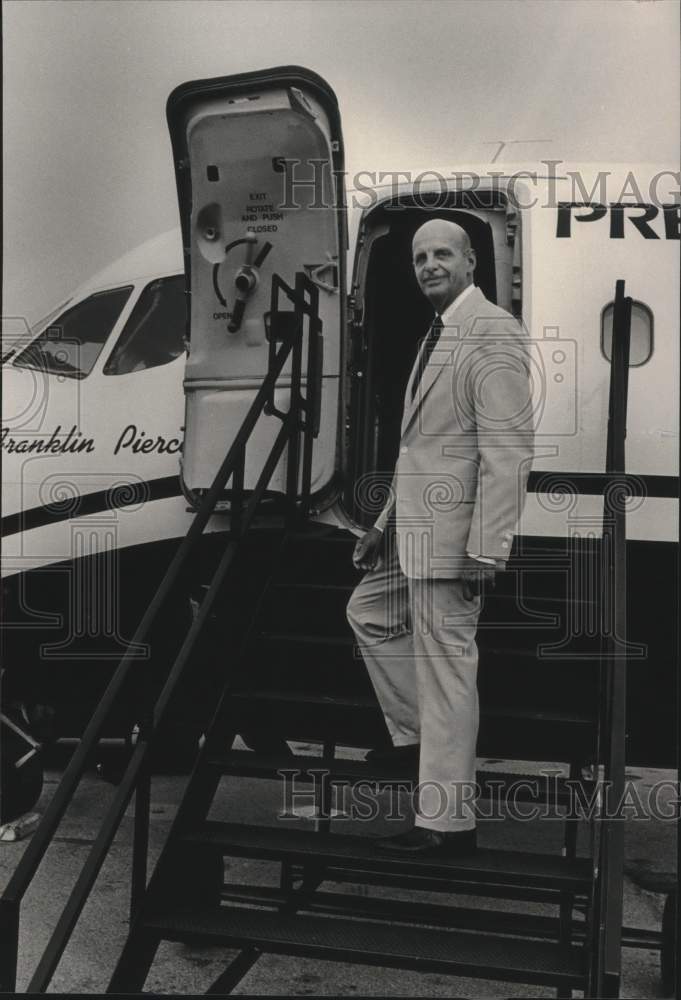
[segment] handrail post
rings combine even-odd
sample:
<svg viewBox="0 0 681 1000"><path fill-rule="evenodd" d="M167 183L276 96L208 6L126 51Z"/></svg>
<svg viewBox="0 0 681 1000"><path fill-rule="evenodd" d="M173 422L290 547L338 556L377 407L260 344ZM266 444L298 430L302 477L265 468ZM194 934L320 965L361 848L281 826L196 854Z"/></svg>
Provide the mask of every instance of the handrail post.
<svg viewBox="0 0 681 1000"><path fill-rule="evenodd" d="M295 284L295 300L294 305L295 321L294 342L292 346L291 364L290 412L292 421L287 456L286 496L287 520L289 525L294 525L297 515L298 484L300 468L299 459L300 451L301 397L302 347L304 320L304 276L297 272Z"/></svg>
<svg viewBox="0 0 681 1000"><path fill-rule="evenodd" d="M20 902L12 900L0 899L0 938L2 942L0 949L0 994L6 994L13 995L16 990L16 984L18 957Z"/></svg>
<svg viewBox="0 0 681 1000"><path fill-rule="evenodd" d="M230 533L234 539L240 537L242 530L242 525L245 475L246 445L244 445L235 468L232 479L232 486L230 508Z"/></svg>
<svg viewBox="0 0 681 1000"><path fill-rule="evenodd" d="M594 902L594 914L589 996L608 998L618 996L621 970L621 936L623 909L624 830L622 812L625 788L626 694L627 646L626 631L626 531L625 444L631 313L631 299L624 296L624 281L617 281L613 321L606 471L611 476L623 476L622 482L611 481L604 494L604 515L601 557L604 604L602 608L602 658L599 757L603 765L604 783L598 849L598 873Z"/></svg>
<svg viewBox="0 0 681 1000"><path fill-rule="evenodd" d="M308 283L310 295L309 312L306 397L304 406L305 414L303 441L300 516L305 517L309 514L313 455L313 441L319 432L319 426L323 373L323 342L321 334L321 322L318 315L319 290L316 285Z"/></svg>
<svg viewBox="0 0 681 1000"><path fill-rule="evenodd" d="M134 919L146 889L147 875L150 817L151 779L151 770L148 746L152 738L151 719L150 713L146 711L144 719L139 724L138 742L143 741L147 746L147 751L136 782L134 802L134 817L130 895L130 922Z"/></svg>

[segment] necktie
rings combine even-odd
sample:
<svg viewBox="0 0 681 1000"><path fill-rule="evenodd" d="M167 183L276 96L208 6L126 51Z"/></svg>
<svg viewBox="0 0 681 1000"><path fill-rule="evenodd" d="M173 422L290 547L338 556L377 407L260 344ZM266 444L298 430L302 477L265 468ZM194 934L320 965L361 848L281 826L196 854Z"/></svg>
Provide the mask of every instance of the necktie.
<svg viewBox="0 0 681 1000"><path fill-rule="evenodd" d="M414 399L429 359L442 331L443 325L441 317L439 315L435 317L428 333L424 339L420 353L417 368L412 387L411 398Z"/></svg>

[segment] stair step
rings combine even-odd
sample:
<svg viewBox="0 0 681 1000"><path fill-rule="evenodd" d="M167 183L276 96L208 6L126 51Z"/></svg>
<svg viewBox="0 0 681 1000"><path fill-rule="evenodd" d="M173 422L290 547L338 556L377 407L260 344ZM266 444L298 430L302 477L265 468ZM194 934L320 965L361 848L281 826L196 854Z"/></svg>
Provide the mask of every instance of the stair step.
<svg viewBox="0 0 681 1000"><path fill-rule="evenodd" d="M392 967L539 984L560 984L577 988L582 984L582 949L540 941L529 941L482 934L407 926L393 926L367 921L296 915L232 906L216 908L179 908L146 918L144 926L169 940L221 943L231 947L251 946L265 952Z"/></svg>
<svg viewBox="0 0 681 1000"><path fill-rule="evenodd" d="M419 902L411 898L407 900L317 889L312 892L297 890L298 912L373 918L412 924L417 922L433 926L486 931L502 934L551 940L557 940L560 935L560 919L555 916L545 916L518 910L494 910L485 908L456 906L449 904ZM290 905L292 894L277 888L229 882L222 890L222 900L234 904L277 906ZM585 932L585 920L577 919L571 922L572 938L583 940ZM506 891L503 898L509 898Z"/></svg>
<svg viewBox="0 0 681 1000"><path fill-rule="evenodd" d="M558 635L554 632L550 637L546 636L527 646L527 630L522 637L524 645L508 645L495 642L497 628L487 632L478 633L477 640L481 659L500 659L510 666L524 666L536 663L540 657L542 669L552 668L563 669L571 668L573 659L580 663L586 658L591 660L590 668L593 673L593 662L600 654L598 637L576 637L569 647L561 648L556 641ZM347 633L339 632L331 635L300 631L286 632L263 630L258 634L272 645L287 646L312 646L351 649L355 646L355 640L348 627Z"/></svg>
<svg viewBox="0 0 681 1000"><path fill-rule="evenodd" d="M563 661L539 659L528 651L523 655L496 647L488 648L481 638L478 684L484 720L489 715L488 706L503 706L506 711L494 713L496 718L533 720L536 732L512 730L502 733L508 744L501 743L494 731L480 731L490 743L481 753L506 757L522 757L528 755L534 759L571 759L568 731L539 731L536 727L550 721L591 727L597 714L598 671L592 658ZM255 637L248 652L246 678L250 688L265 692L273 690L306 693L323 692L333 698L368 698L372 712L377 712L374 694L364 662L349 635L333 638L327 635L305 636L271 634ZM589 737L575 754L589 754L593 748L593 740ZM308 721L300 717L296 724L299 733L290 732L291 739L300 734L299 722ZM322 729L315 733L308 729L305 738L324 734ZM362 745L358 735L351 743ZM347 733L347 725L341 725L342 732ZM272 723L276 728L278 721L273 717ZM371 729L368 734L371 746Z"/></svg>
<svg viewBox="0 0 681 1000"><path fill-rule="evenodd" d="M319 757L310 755L263 755L250 751L232 750L222 755L213 755L209 763L225 774L235 774L247 777L277 778L282 776L300 783L319 782L326 774L334 785L352 785L360 782L382 786L401 785L418 780L416 773L407 769L401 774L394 768L386 768L372 762ZM559 806L575 806L575 793L568 779L558 776L484 770L477 772L476 779L480 798L501 800L512 795L511 801ZM585 800L591 800L596 790L596 784L592 781L579 781Z"/></svg>
<svg viewBox="0 0 681 1000"><path fill-rule="evenodd" d="M407 890L411 893L418 892L464 895L479 899L486 897L497 900L507 900L545 904L554 907L564 895L561 889L545 886L510 885L510 883L469 881L456 876L443 876L439 874L416 875L409 871L383 870L370 870L366 862L359 868L349 867L347 863L340 867L329 864L323 868L324 881L338 885L361 886L363 890L377 886L381 892L390 889ZM303 865L290 865L292 878L300 878L311 870L309 861L305 870ZM584 904L588 897L586 890L572 894L576 905ZM516 936L535 936L525 934L519 927ZM429 919L423 923L432 923Z"/></svg>
<svg viewBox="0 0 681 1000"><path fill-rule="evenodd" d="M350 639L342 644L330 642L320 629L320 634L298 643L290 637L282 641L276 636L266 635L254 635L246 655L248 684L262 688L279 688L291 691L323 691L333 694L350 696L355 694L368 695L372 690L367 670L361 657L354 649Z"/></svg>
<svg viewBox="0 0 681 1000"><path fill-rule="evenodd" d="M578 604L587 607L597 607L599 603L596 599L581 598L564 594L538 594L533 592L529 594L523 594L522 605L524 610L531 613L535 611L543 615L559 613L569 606ZM277 593L288 591L304 592L312 592L316 590L327 590L349 595L355 587L352 582L330 582L321 584L313 581L299 580L289 581L280 579L272 583L271 590ZM484 608L493 607L498 603L505 605L510 602L516 603L520 600L517 591L500 592L495 588L494 592L486 596Z"/></svg>
<svg viewBox="0 0 681 1000"><path fill-rule="evenodd" d="M271 689L265 690L260 688L256 690L236 690L231 693L231 698L241 703L257 703L270 702L281 705L302 705L317 709L321 709L330 706L351 711L380 711L375 698L365 695L338 695L334 693L327 693L311 691L300 692L287 690Z"/></svg>
<svg viewBox="0 0 681 1000"><path fill-rule="evenodd" d="M595 612L585 613L586 603L578 600L567 603L564 598L526 596L520 601L517 593L495 594L486 597L478 628L478 639L493 645L499 644L499 633L503 636L502 645L511 648L526 645L530 639L533 648L540 644L557 644L568 634L574 634L578 626L585 630L587 622L596 629ZM281 582L271 584L262 607L261 622L263 629L275 634L279 633L287 635L308 634L351 635L346 617L346 608L353 589L353 583ZM592 646L597 639L585 637L579 640L581 648Z"/></svg>
<svg viewBox="0 0 681 1000"><path fill-rule="evenodd" d="M382 856L375 850L373 838L346 834L321 834L297 829L281 829L286 822L282 820L278 826L271 827L207 821L183 837L183 841L201 847L219 848L225 855L302 863L323 863L332 867L360 869L442 877L451 880L488 884L546 887L568 891L585 892L590 884L592 864L588 858L567 859L561 856L511 851L480 849L468 856L457 857L403 858Z"/></svg>
<svg viewBox="0 0 681 1000"><path fill-rule="evenodd" d="M242 702L266 702L298 704L317 707L333 706L351 711L374 711L379 708L373 695L339 695L314 692L298 692L286 690L258 690L244 690L232 692L231 697ZM498 705L481 705L481 713L495 719L505 718L518 721L527 722L534 720L563 725L592 726L597 718L585 712L559 711L529 708L508 708Z"/></svg>
<svg viewBox="0 0 681 1000"><path fill-rule="evenodd" d="M320 635L312 633L296 632L291 633L263 631L259 634L273 643L327 646L352 648L355 644L354 639L348 628L347 634L327 635Z"/></svg>
<svg viewBox="0 0 681 1000"><path fill-rule="evenodd" d="M318 591L326 591L346 595L351 594L354 588L354 584L347 582L336 582L318 583L311 581L277 581L272 583L271 588L272 592L280 594L284 592L293 592L299 595L301 591L306 593L310 593Z"/></svg>
<svg viewBox="0 0 681 1000"><path fill-rule="evenodd" d="M593 726L597 720L595 716L583 711L578 712L572 711L555 711L551 709L536 709L531 707L517 708L502 706L489 705L481 707L481 715L485 715L495 719L507 719L525 722L538 721L560 725L583 726Z"/></svg>
<svg viewBox="0 0 681 1000"><path fill-rule="evenodd" d="M354 587L361 579L362 573L353 566L352 554L357 538L348 531L333 529L329 531L304 531L289 535L286 544L286 551L272 582L273 584L284 583L304 583L309 584L330 583L345 583Z"/></svg>
<svg viewBox="0 0 681 1000"><path fill-rule="evenodd" d="M278 686L286 683L286 674L267 678L278 685L276 690L261 685L255 690L234 691L231 696L234 716L241 726L253 730L263 729L286 739L319 742L330 741L350 747L370 747L386 744L389 740L383 716L373 694L321 693L322 684L299 691L292 683L289 690L283 690ZM483 698L477 755L514 759L564 761L593 759L596 735L593 715L582 711L566 711L513 705L507 709L503 704L489 705ZM252 670L248 683L262 684L262 680Z"/></svg>
<svg viewBox="0 0 681 1000"><path fill-rule="evenodd" d="M356 541L356 537L350 531L331 525L309 521L299 529L289 532L288 539L293 545L308 543L321 543L348 545L353 546Z"/></svg>
<svg viewBox="0 0 681 1000"><path fill-rule="evenodd" d="M389 740L383 716L375 698L370 695L323 693L317 688L298 691L293 684L288 692L278 687L286 682L286 675L269 678L278 685L276 690L260 687L256 690L233 691L231 695L232 718L245 728L266 730L271 734L294 740L324 742L328 740L347 746L364 747L378 745ZM252 670L248 683L261 684L258 677Z"/></svg>

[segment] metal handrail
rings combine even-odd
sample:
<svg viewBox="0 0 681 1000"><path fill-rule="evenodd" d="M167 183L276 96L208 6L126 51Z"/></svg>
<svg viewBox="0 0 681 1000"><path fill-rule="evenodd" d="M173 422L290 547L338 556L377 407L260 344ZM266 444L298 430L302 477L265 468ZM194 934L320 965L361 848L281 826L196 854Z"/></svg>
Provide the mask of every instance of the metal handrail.
<svg viewBox="0 0 681 1000"><path fill-rule="evenodd" d="M229 479L243 491L245 448L257 422L273 395L276 382L290 354L292 358L290 409L282 416L282 425L243 513L240 500L233 504L232 529L239 524L236 540L233 530L210 587L187 634L154 707L152 719L143 729L94 843L30 983L28 992L45 991L105 858L135 787L142 781L138 805L148 801L148 773L147 759L151 744L186 667L193 648L236 554L238 543L249 526L287 443L290 448L287 493L292 513L296 505L300 430L304 432L304 463L308 465L313 428L309 418L316 402L310 397L315 382L309 383L307 401L300 394L303 327L304 314L309 317L309 337L318 337L321 327L317 314L317 290L303 273L296 274L295 291L278 278L279 286L295 304L295 330L270 357L269 369L211 486L204 497L186 535L171 562L124 655L108 685L70 761L36 831L0 899L0 927L5 943L4 958L0 959L0 992L14 992L16 984L20 905L80 781L109 714L123 688L134 658L130 650L144 641L199 540ZM133 907L146 876L146 862L140 864L138 850L133 868ZM135 825L135 844L146 846L148 838L148 811L146 824ZM275 314L277 299L273 282L272 299ZM302 410L308 410L304 426L300 418Z"/></svg>
<svg viewBox="0 0 681 1000"><path fill-rule="evenodd" d="M624 831L621 812L625 787L626 694L627 649L626 628L626 567L625 450L631 315L631 299L624 296L624 281L617 280L614 306L606 463L606 472L612 485L621 477L619 491L612 488L605 492L603 530L601 550L602 590L606 597L602 607L601 710L600 714L598 759L603 765L604 790L598 840L589 995L596 997L618 997L621 967L622 903L622 886L624 855Z"/></svg>

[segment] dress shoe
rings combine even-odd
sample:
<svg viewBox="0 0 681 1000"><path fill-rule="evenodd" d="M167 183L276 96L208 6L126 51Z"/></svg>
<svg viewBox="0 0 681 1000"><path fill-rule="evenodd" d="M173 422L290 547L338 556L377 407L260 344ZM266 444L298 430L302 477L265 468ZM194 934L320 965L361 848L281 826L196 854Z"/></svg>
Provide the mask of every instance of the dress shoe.
<svg viewBox="0 0 681 1000"><path fill-rule="evenodd" d="M469 855L475 852L477 844L475 828L466 831L450 832L439 831L417 826L409 830L393 837L375 840L375 847L378 852L418 858L435 856L442 857L453 857Z"/></svg>
<svg viewBox="0 0 681 1000"><path fill-rule="evenodd" d="M418 766L420 746L418 743L403 745L372 749L366 755L365 760L369 763L383 767L404 766Z"/></svg>

